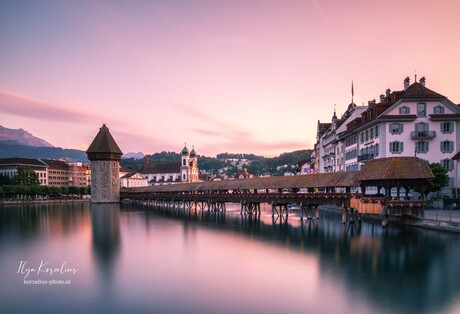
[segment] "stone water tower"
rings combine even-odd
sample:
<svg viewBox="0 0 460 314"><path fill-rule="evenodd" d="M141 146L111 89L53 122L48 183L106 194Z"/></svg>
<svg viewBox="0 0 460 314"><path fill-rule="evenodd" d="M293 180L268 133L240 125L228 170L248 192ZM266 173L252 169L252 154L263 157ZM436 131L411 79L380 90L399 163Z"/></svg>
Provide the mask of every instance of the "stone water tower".
<svg viewBox="0 0 460 314"><path fill-rule="evenodd" d="M103 124L98 133L89 147L86 152L91 163L91 203L116 203L120 201L119 162L121 158L122 152L116 143L105 124Z"/></svg>

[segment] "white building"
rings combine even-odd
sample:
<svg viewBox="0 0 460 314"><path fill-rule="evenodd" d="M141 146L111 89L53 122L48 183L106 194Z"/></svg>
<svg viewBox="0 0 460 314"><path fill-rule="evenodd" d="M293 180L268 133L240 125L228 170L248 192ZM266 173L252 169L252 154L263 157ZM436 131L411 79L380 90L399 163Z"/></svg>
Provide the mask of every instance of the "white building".
<svg viewBox="0 0 460 314"><path fill-rule="evenodd" d="M416 156L426 160L431 163L436 162L441 164L448 171L449 183L444 193L450 195L453 190L460 188L460 172L459 161L452 159L459 150L460 140L460 108L446 97L429 89L425 85L426 81L424 77L411 85L408 76L404 81L404 90L391 92L388 88L380 97L380 102L370 101L367 108L358 110L348 117L340 127L336 129L334 135L333 123L326 131L321 134L321 138L317 145L323 145L322 149L317 150L324 161L324 166L319 168L320 172L337 171L354 171L362 169L364 161L379 158L401 156ZM334 167L342 156L344 161L342 167ZM336 156L335 164L330 160L331 153L335 151ZM331 140L331 134L337 137L336 141Z"/></svg>
<svg viewBox="0 0 460 314"><path fill-rule="evenodd" d="M148 180L149 185L158 185L184 183L197 182L199 181L199 172L197 160L197 155L194 149L194 147L190 153L186 145L181 152L181 162L155 163L148 163L148 160L146 156L146 163L141 170L141 174Z"/></svg>
<svg viewBox="0 0 460 314"><path fill-rule="evenodd" d="M10 179L16 176L18 172L18 167L24 167L32 169L37 175L40 185L48 185L48 170L49 166L43 161L39 159L20 158L14 157L12 158L4 158L0 159L0 174L9 177Z"/></svg>
<svg viewBox="0 0 460 314"><path fill-rule="evenodd" d="M143 176L139 173L135 172L131 172L124 175L120 178L120 185L122 188L141 187L148 186L148 180Z"/></svg>

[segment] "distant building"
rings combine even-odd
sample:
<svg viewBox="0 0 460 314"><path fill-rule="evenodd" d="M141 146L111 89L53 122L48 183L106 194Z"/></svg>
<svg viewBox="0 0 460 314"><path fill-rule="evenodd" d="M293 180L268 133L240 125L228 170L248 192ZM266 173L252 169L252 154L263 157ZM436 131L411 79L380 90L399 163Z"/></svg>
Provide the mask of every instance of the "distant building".
<svg viewBox="0 0 460 314"><path fill-rule="evenodd" d="M0 158L0 173L7 177L12 178L16 176L18 172L18 167L26 167L31 168L37 175L41 186L42 185L48 185L48 170L49 166L43 161L39 159L35 159L23 158L11 157L13 158Z"/></svg>
<svg viewBox="0 0 460 314"><path fill-rule="evenodd" d="M249 173L245 167L242 172L238 174L236 174L234 178L237 179L243 179L250 178L254 178L254 175L250 174Z"/></svg>
<svg viewBox="0 0 460 314"><path fill-rule="evenodd" d="M147 157L146 157L144 166L140 172L148 181L149 185L159 185L183 183L199 182L199 172L197 159L197 155L194 149L194 147L190 153L186 145L181 152L181 162L155 163L149 163Z"/></svg>
<svg viewBox="0 0 460 314"><path fill-rule="evenodd" d="M69 186L69 182L70 174L69 168L70 168L68 163L60 160L42 159L42 161L46 163L49 167L48 168L48 185L53 186L62 187Z"/></svg>
<svg viewBox="0 0 460 314"><path fill-rule="evenodd" d="M141 187L148 186L148 180L141 174L137 172L131 172L124 175L120 178L120 185L122 188Z"/></svg>

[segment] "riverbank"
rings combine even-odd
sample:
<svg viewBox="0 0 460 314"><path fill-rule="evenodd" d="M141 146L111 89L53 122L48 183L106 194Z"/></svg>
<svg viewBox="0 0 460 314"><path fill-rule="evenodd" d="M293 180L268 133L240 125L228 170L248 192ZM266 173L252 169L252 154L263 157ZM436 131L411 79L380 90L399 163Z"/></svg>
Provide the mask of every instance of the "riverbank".
<svg viewBox="0 0 460 314"><path fill-rule="evenodd" d="M3 205L8 205L27 204L45 204L66 203L75 203L86 202L90 202L90 198L84 199L73 199L67 198L69 199L41 199L33 200L29 199L19 200L0 200L0 206Z"/></svg>
<svg viewBox="0 0 460 314"><path fill-rule="evenodd" d="M460 234L460 210L425 210L425 218L420 219L409 217L404 217L388 216L388 224L409 226L426 229L440 231L452 232ZM362 221L375 221L382 222L382 217L378 215L362 215ZM333 207L322 206L321 210L341 215L341 209Z"/></svg>

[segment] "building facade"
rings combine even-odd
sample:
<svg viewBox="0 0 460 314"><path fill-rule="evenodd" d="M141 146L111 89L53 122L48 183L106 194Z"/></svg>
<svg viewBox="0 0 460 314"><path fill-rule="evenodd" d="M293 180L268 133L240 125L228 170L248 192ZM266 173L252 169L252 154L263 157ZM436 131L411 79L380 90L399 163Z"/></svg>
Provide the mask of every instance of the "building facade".
<svg viewBox="0 0 460 314"><path fill-rule="evenodd" d="M159 185L170 184L185 183L198 182L199 178L198 157L194 148L189 152L187 146L185 145L181 152L181 162L155 163L149 163L147 158L144 166L140 172L148 181L149 185Z"/></svg>
<svg viewBox="0 0 460 314"><path fill-rule="evenodd" d="M23 167L29 168L33 170L37 175L40 185L45 185L43 186L49 185L48 170L49 166L43 161L39 159L20 158L15 157L11 158L0 158L0 174L8 177L11 179L18 174L18 168Z"/></svg>
<svg viewBox="0 0 460 314"><path fill-rule="evenodd" d="M133 173L128 173L120 177L120 184L121 188L141 187L148 186L148 180L141 174L137 172L131 172Z"/></svg>
<svg viewBox="0 0 460 314"><path fill-rule="evenodd" d="M317 133L316 153L320 156L319 160L323 160L323 164L319 163L317 172L355 171L360 170L366 161L379 158L402 156L416 156L431 163L439 163L448 171L449 182L443 193L449 195L455 194L460 185L460 171L458 161L453 158L460 149L460 108L446 97L426 87L426 81L424 77L411 85L408 76L404 81L403 90L391 92L389 88L380 96L379 101L373 100L369 102L367 107L356 107L348 117L339 126L334 128L334 120L328 128ZM334 162L331 154L334 153Z"/></svg>

